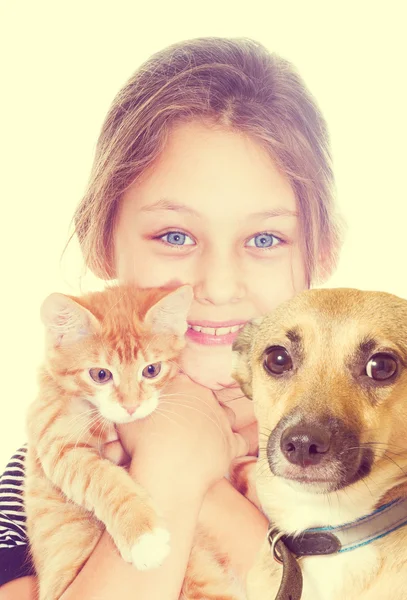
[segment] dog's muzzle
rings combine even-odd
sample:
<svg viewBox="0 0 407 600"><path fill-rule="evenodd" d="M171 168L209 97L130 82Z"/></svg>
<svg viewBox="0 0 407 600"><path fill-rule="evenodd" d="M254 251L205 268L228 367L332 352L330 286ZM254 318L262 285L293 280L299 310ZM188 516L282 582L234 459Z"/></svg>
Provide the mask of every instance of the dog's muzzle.
<svg viewBox="0 0 407 600"><path fill-rule="evenodd" d="M340 419L330 416L308 419L300 418L294 413L283 418L278 424L269 437L267 445L267 457L270 469L273 474L295 482L311 485L318 491L318 486L323 491L339 489L364 477L369 473L373 462L373 451L361 445L358 433L351 429Z"/></svg>

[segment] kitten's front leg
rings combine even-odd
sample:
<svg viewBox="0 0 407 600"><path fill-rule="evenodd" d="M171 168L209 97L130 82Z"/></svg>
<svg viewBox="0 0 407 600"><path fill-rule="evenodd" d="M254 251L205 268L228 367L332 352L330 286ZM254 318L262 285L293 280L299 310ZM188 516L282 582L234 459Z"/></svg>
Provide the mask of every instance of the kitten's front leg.
<svg viewBox="0 0 407 600"><path fill-rule="evenodd" d="M56 442L40 461L47 476L70 500L92 512L103 523L113 539L123 558L141 570L158 567L169 553L169 532L160 526L159 519L146 491L134 481L125 470L100 457L99 453L95 449L85 445L63 445L59 447Z"/></svg>

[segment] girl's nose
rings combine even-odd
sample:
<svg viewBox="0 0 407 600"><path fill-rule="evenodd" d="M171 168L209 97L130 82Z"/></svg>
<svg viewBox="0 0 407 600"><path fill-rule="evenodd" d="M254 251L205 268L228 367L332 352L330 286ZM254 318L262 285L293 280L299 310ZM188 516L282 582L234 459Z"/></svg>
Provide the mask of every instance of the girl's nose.
<svg viewBox="0 0 407 600"><path fill-rule="evenodd" d="M197 267L195 275L196 283L194 287L195 298L200 302L206 304L222 305L239 302L245 296L245 286L242 274L238 266L230 258L225 260L219 257L213 256L211 260L207 260Z"/></svg>

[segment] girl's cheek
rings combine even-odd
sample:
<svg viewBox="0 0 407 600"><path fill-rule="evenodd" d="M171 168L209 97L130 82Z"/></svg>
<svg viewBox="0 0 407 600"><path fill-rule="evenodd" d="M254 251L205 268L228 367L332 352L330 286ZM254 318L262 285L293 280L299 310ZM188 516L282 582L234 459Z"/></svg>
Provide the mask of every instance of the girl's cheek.
<svg viewBox="0 0 407 600"><path fill-rule="evenodd" d="M178 268L172 263L161 258L150 254L143 249L139 249L135 252L129 253L118 263L118 279L123 283L131 283L143 288L150 287L162 287L166 286L176 278L181 283L185 281L184 269L179 264Z"/></svg>
<svg viewBox="0 0 407 600"><path fill-rule="evenodd" d="M298 252L297 256L287 257L283 260L270 264L270 268L265 271L253 268L247 273L246 286L249 295L255 304L258 314L264 314L271 311L283 302L291 298L299 292L303 290L307 289L307 280L303 264L302 256Z"/></svg>

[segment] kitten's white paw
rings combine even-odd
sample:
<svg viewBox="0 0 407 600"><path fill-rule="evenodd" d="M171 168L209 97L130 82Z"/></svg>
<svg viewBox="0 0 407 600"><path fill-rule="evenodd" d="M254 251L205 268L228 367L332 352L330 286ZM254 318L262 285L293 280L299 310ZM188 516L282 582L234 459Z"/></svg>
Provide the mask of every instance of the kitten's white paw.
<svg viewBox="0 0 407 600"><path fill-rule="evenodd" d="M156 528L152 530L152 532L143 534L133 546L131 552L133 565L140 570L145 570L159 567L167 556L170 550L169 542L170 536L169 532L165 529L160 528Z"/></svg>

